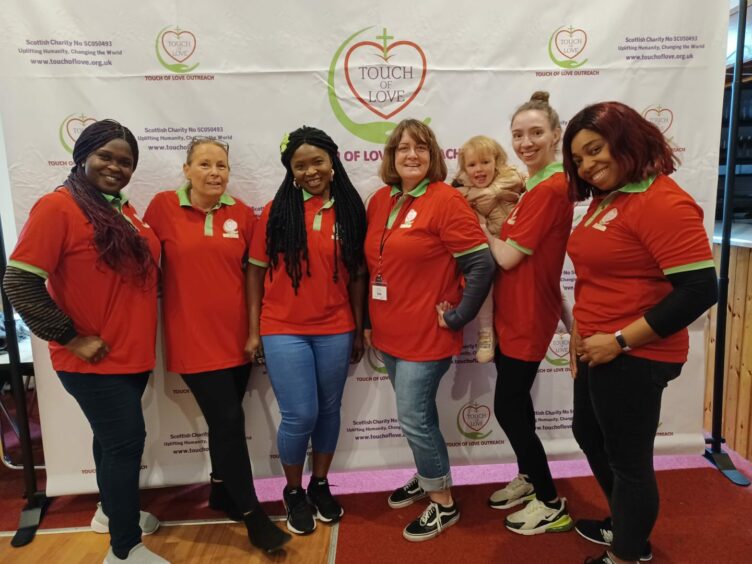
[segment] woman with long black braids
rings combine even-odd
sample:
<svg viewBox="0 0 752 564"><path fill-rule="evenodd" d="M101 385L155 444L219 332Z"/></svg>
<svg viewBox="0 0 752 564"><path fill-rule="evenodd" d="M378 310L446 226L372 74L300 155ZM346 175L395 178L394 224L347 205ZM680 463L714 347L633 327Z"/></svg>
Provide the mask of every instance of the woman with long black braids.
<svg viewBox="0 0 752 564"><path fill-rule="evenodd" d="M73 154L75 165L63 185L40 199L32 209L13 252L4 279L4 289L14 307L37 336L48 341L52 363L64 388L76 399L93 430L93 451L101 502L91 523L96 532L111 532L111 547L104 562L132 561L156 563L167 562L141 544L141 535L155 532L160 522L151 514L139 511L139 472L146 434L141 399L154 364L157 308L157 266L159 243L149 227L139 218L121 190L128 184L139 158L137 142L130 130L113 120L101 120L84 129L75 144Z"/></svg>
<svg viewBox="0 0 752 564"><path fill-rule="evenodd" d="M365 299L363 244L366 228L365 209L337 154L338 147L326 133L315 128L304 126L285 136L280 149L286 175L274 199L263 210L252 241L249 260L249 316L250 334L247 349L253 358L259 353L262 341L268 373L283 417L278 432L278 449L287 482L282 498L287 509L287 529L297 534L307 534L315 529L314 515L308 500L312 502L316 517L323 522L337 522L343 514L343 509L330 492L327 476L337 443L340 424L340 405L349 363L359 361L363 353L363 311ZM313 472L306 492L302 487L302 472L309 440L313 451Z"/></svg>

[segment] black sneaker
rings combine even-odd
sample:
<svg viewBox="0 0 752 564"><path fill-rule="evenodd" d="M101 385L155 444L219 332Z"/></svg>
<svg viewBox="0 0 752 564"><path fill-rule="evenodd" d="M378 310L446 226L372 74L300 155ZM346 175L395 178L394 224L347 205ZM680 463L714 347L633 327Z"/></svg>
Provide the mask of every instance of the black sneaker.
<svg viewBox="0 0 752 564"><path fill-rule="evenodd" d="M423 498L426 497L426 494L419 484L417 475L415 475L403 486L395 490L388 498L388 505L392 508L400 508L408 506L414 502Z"/></svg>
<svg viewBox="0 0 752 564"><path fill-rule="evenodd" d="M420 517L410 523L403 531L403 537L409 541L416 542L426 541L437 536L446 528L456 523L460 517L460 513L456 503L448 507L443 506L435 502L430 502Z"/></svg>
<svg viewBox="0 0 752 564"><path fill-rule="evenodd" d="M316 524L305 491L301 488L290 489L286 486L283 491L283 502L287 511L287 518L286 525L288 530L296 534L302 535L310 533L316 529Z"/></svg>
<svg viewBox="0 0 752 564"><path fill-rule="evenodd" d="M312 477L307 490L309 500L316 510L316 516L321 522L330 523L338 522L344 514L344 510L330 492L329 484L327 478L314 478Z"/></svg>
<svg viewBox="0 0 752 564"><path fill-rule="evenodd" d="M590 520L582 519L577 521L575 525L576 532L585 539L597 544L608 546L612 545L613 537L612 522L610 517L603 520ZM652 548L649 540L639 558L640 562L644 562L652 560Z"/></svg>

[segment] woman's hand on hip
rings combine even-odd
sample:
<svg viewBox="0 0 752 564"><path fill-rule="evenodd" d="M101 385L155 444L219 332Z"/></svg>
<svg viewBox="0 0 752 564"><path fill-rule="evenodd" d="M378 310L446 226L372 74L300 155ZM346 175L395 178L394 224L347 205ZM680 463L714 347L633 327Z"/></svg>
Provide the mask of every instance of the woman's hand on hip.
<svg viewBox="0 0 752 564"><path fill-rule="evenodd" d="M580 362L586 362L591 367L609 362L623 352L615 337L612 333L597 333L581 340L578 349Z"/></svg>
<svg viewBox="0 0 752 564"><path fill-rule="evenodd" d="M65 348L80 359L88 363L95 364L99 362L106 356L109 351L108 345L98 336L91 335L89 336L79 336L75 337L65 345Z"/></svg>

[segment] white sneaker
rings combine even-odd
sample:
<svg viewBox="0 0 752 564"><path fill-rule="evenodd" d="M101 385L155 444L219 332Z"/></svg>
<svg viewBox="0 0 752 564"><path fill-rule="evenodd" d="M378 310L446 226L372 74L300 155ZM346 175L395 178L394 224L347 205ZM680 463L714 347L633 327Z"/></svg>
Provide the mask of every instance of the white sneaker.
<svg viewBox="0 0 752 564"><path fill-rule="evenodd" d="M487 363L493 361L495 350L495 338L493 328L483 328L479 330L478 337L476 355L476 359L478 363Z"/></svg>
<svg viewBox="0 0 752 564"><path fill-rule="evenodd" d="M507 516L505 520L505 527L513 532L527 536L551 532L565 532L571 530L575 525L566 510L566 498L560 498L561 504L560 509L552 509L538 499L532 500L522 509Z"/></svg>
<svg viewBox="0 0 752 564"><path fill-rule="evenodd" d="M110 548L102 564L118 564L122 562L128 562L134 564L170 564L170 562L151 551L142 543L140 543L131 549L126 559L120 559L114 554L111 547Z"/></svg>
<svg viewBox="0 0 752 564"><path fill-rule="evenodd" d="M154 515L147 512L140 511L139 525L143 535L149 535L154 533L160 527L160 521ZM91 522L91 527L94 532L99 533L109 533L109 519L102 509L101 502L98 502L96 511Z"/></svg>
<svg viewBox="0 0 752 564"><path fill-rule="evenodd" d="M489 497L488 503L491 508L498 509L507 509L535 499L535 494L533 485L528 481L526 476L520 474L503 488L496 491Z"/></svg>

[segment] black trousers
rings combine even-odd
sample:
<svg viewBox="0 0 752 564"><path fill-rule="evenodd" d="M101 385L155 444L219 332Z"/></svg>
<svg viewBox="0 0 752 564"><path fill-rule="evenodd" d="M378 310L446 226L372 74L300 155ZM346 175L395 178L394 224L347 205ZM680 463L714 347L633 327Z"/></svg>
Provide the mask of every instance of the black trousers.
<svg viewBox="0 0 752 564"><path fill-rule="evenodd" d="M540 362L523 361L506 356L497 348L495 359L497 374L494 402L494 413L502 429L507 436L517 459L520 474L526 474L533 485L538 499L545 502L555 499L557 494L548 464L546 453L536 432L536 419L530 392L535 379Z"/></svg>
<svg viewBox="0 0 752 564"><path fill-rule="evenodd" d="M659 498L653 463L654 442L659 422L662 394L669 381L679 375L683 364L654 361L623 354L608 363L590 368L586 364L578 363L578 372L574 384L574 402L573 433L608 501L612 516L613 534L612 550L617 557L628 560L637 560L645 546L657 518L659 506Z"/></svg>
<svg viewBox="0 0 752 564"><path fill-rule="evenodd" d="M250 375L251 364L214 371L181 375L183 379L193 394L207 423L209 436L209 452L214 475L224 481L227 491L240 511L247 513L259 504L255 491L249 454L246 441L244 413L242 403Z"/></svg>

